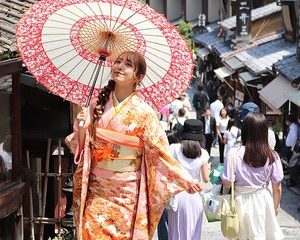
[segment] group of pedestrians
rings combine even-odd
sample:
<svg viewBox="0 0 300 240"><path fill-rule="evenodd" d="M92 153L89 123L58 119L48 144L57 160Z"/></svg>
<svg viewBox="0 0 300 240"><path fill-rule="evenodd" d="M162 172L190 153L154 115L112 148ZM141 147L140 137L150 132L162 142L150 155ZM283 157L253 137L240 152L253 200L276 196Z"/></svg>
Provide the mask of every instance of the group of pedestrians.
<svg viewBox="0 0 300 240"><path fill-rule="evenodd" d="M221 177L224 188L229 188L231 179L235 182L236 189L235 200L240 222L240 232L237 239L283 239L283 235L276 218L280 207L281 191L281 181L283 177L283 170L279 155L274 149L276 141L273 130L269 127L269 123L262 113L248 113L242 124L238 126L236 116L225 107L220 96L214 101L210 103L209 96L204 92L203 85L199 85L198 92L194 95L192 103L196 111L196 119L189 119L187 115L175 114L180 120L175 119L183 128L177 128L175 123L167 132L174 130L169 136L171 156L183 166L192 177L194 182L209 182L211 148L214 144L219 146L220 164L224 164L224 171ZM197 240L201 238L203 215L203 207L199 193L190 194L183 192L175 196L176 204L168 208L164 213L158 228L158 236L160 240L166 239L173 240ZM229 175L232 164L234 169L234 176ZM267 210L261 213L262 206ZM172 138L174 131L177 138ZM267 221L271 226L265 224Z"/></svg>

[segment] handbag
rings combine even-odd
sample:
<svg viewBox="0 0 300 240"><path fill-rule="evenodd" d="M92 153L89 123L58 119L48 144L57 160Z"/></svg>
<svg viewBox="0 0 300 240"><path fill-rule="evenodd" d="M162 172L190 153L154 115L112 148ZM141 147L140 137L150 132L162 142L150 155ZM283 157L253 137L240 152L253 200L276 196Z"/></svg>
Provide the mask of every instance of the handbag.
<svg viewBox="0 0 300 240"><path fill-rule="evenodd" d="M203 191L199 193L201 197L203 205L204 212L206 216L208 222L211 222L220 221L221 218L220 213L220 209L221 197L219 194L221 189L221 185L213 185L211 189L206 189Z"/></svg>
<svg viewBox="0 0 300 240"><path fill-rule="evenodd" d="M234 167L235 157L234 157L232 162L231 171L231 190L230 201L224 197L222 198L221 203L221 230L224 237L229 238L234 238L238 236L239 230L239 219L238 215L236 211L234 195L234 182L233 178L234 172Z"/></svg>

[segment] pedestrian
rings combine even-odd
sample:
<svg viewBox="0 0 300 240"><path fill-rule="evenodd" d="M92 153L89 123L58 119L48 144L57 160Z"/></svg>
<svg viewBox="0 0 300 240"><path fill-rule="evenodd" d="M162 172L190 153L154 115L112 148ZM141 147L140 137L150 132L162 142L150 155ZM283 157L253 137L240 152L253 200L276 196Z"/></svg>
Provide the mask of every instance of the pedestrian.
<svg viewBox="0 0 300 240"><path fill-rule="evenodd" d="M180 108L182 109L179 109L177 116L178 116L177 118L173 120L172 127L175 131L179 131L179 133L182 128L186 119L186 110L184 108Z"/></svg>
<svg viewBox="0 0 300 240"><path fill-rule="evenodd" d="M268 143L271 149L274 150L275 150L276 142L276 136L274 130L272 128L272 120L268 120Z"/></svg>
<svg viewBox="0 0 300 240"><path fill-rule="evenodd" d="M222 108L219 113L219 117L216 121L217 125L217 132L219 145L219 149L220 163L224 163L224 153L225 143L223 138L225 131L226 131L229 119L228 113L226 109L227 108Z"/></svg>
<svg viewBox="0 0 300 240"><path fill-rule="evenodd" d="M197 119L189 119L184 122L183 129L181 133L181 143L172 144L170 148L172 156L190 173L193 178L194 182L203 182L207 183L209 180L209 164L208 166L209 155L207 151L202 148L201 144L204 138L203 133L203 125L201 121ZM168 240L199 240L201 237L201 233L203 217L203 207L201 198L199 193L189 194L186 192L182 192L174 196L178 206L176 210L168 209L168 221L169 229Z"/></svg>
<svg viewBox="0 0 300 240"><path fill-rule="evenodd" d="M210 106L211 115L216 119L217 122L219 118L220 116L220 112L222 108L223 110L224 106L222 102L222 99L219 95L218 99L211 103Z"/></svg>
<svg viewBox="0 0 300 240"><path fill-rule="evenodd" d="M222 175L223 187L230 188L230 181L233 180L235 185L235 200L236 208L240 223L240 229L237 238L241 240L264 239L269 239L276 240L283 239L283 234L281 230L276 217L280 209L281 191L281 181L283 178L283 170L279 155L268 146L268 126L264 115L260 113L249 112L243 121L241 133L243 146L236 148L232 148L228 153L228 158L224 166L224 171ZM268 187L270 181L272 183L273 195ZM232 163L233 164L234 176L231 176Z"/></svg>
<svg viewBox="0 0 300 240"><path fill-rule="evenodd" d="M287 170L288 170L290 176L287 182L287 186L290 187L295 185L300 184L300 142L300 117L299 115L297 120L298 126L297 139L295 144L293 150L292 156L289 162Z"/></svg>
<svg viewBox="0 0 300 240"><path fill-rule="evenodd" d="M170 129L174 128L173 127L172 124L175 119L178 118L178 113L179 109L184 108L184 104L183 103L184 98L181 94L180 96L170 103L169 107L170 111L169 119L170 123Z"/></svg>
<svg viewBox="0 0 300 240"><path fill-rule="evenodd" d="M136 52L124 52L116 60L112 67L112 77L107 86L102 89L96 101L92 101L89 111L85 110L78 114L74 127L76 131L68 142L75 155L75 161L78 165L74 174L73 203L74 218L78 240L97 239L151 239L154 233L165 205L169 198L180 191L187 190L191 193L201 191L200 183L192 183L190 176L186 175L185 170L169 156L169 147L166 135L161 126L154 110L144 102L135 90L137 85L141 82L146 72L146 63L144 57ZM80 121L84 121L84 127L79 126Z"/></svg>
<svg viewBox="0 0 300 240"><path fill-rule="evenodd" d="M211 116L211 113L209 108L208 108L206 109L205 109L202 117L201 118L204 128L205 144L205 148L208 152L210 156L212 144L215 138L217 137L216 122L215 118Z"/></svg>
<svg viewBox="0 0 300 240"><path fill-rule="evenodd" d="M225 145L224 150L224 159L227 159L227 154L230 149L234 147L240 134L240 130L237 126L236 120L234 119L229 119L227 127L227 129L224 134L223 137L223 141Z"/></svg>
<svg viewBox="0 0 300 240"><path fill-rule="evenodd" d="M196 118L200 120L202 116L204 109L208 108L210 104L210 100L208 94L204 91L204 87L203 83L199 83L197 87L197 89L198 91L194 94L192 102L194 107L196 111Z"/></svg>
<svg viewBox="0 0 300 240"><path fill-rule="evenodd" d="M292 114L291 114L287 116L286 120L286 124L288 127L288 132L287 136L285 140L285 151L284 155L287 159L287 161L289 161L292 154L292 152L296 144L297 140L298 128L297 119L296 115Z"/></svg>

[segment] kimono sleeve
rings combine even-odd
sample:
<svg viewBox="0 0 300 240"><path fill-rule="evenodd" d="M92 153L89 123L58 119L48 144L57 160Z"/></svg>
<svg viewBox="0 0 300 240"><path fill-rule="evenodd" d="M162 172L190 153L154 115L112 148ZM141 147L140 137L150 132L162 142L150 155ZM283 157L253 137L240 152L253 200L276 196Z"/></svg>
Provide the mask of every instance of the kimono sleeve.
<svg viewBox="0 0 300 240"><path fill-rule="evenodd" d="M160 178L160 183L162 183L161 189L154 189L152 190L160 191L165 188L167 192L171 191L173 195L178 192L182 191L188 188L191 180L191 176L182 166L179 162L173 159L170 155L170 150L166 134L161 126L157 117L154 111L148 113L145 123L143 135L144 145L144 151L146 165L148 165L153 171L152 173L156 176Z"/></svg>

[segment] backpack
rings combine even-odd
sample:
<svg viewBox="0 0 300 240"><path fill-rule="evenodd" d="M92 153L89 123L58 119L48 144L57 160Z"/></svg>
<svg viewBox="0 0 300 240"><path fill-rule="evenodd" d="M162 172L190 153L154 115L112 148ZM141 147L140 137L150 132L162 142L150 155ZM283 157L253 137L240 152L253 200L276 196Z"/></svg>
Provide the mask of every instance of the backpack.
<svg viewBox="0 0 300 240"><path fill-rule="evenodd" d="M199 92L201 93L196 94L194 98L193 104L196 110L204 110L204 109L209 107L209 99L208 95L204 92Z"/></svg>
<svg viewBox="0 0 300 240"><path fill-rule="evenodd" d="M183 127L184 126L180 123L178 122L174 125L173 130L177 132L181 132L181 131Z"/></svg>

